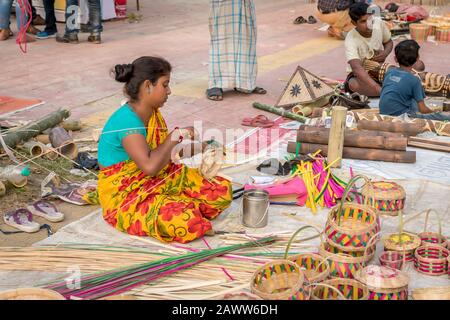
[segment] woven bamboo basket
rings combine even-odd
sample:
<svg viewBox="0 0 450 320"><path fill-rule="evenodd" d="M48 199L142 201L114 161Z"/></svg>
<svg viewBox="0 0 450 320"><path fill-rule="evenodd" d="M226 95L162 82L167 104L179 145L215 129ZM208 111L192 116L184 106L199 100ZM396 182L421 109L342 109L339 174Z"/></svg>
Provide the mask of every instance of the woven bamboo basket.
<svg viewBox="0 0 450 320"><path fill-rule="evenodd" d="M368 183L363 187L362 192L362 196L365 201L368 201L368 204L376 209L377 213L381 215L396 216L401 213L404 207L405 203L406 194L402 186L398 185L397 183L384 181L376 181Z"/></svg>
<svg viewBox="0 0 450 320"><path fill-rule="evenodd" d="M428 36L430 32L430 26L426 24L416 23L409 25L410 34L412 39L417 41L420 42L427 41Z"/></svg>
<svg viewBox="0 0 450 320"><path fill-rule="evenodd" d="M364 251L370 238L380 230L379 216L373 208L366 204L360 204L349 202L344 202L357 180L362 179L366 180L366 184L371 182L364 176L356 176L349 181L342 197L340 204L331 209L325 227L326 241L332 246L344 251Z"/></svg>
<svg viewBox="0 0 450 320"><path fill-rule="evenodd" d="M412 296L413 300L450 300L450 286L445 286L447 287L438 287L422 288L414 289L412 292Z"/></svg>
<svg viewBox="0 0 450 320"><path fill-rule="evenodd" d="M17 289L0 292L0 300L66 300L62 295L55 291L47 289L35 288L20 288Z"/></svg>
<svg viewBox="0 0 450 320"><path fill-rule="evenodd" d="M223 295L219 300L264 300L257 296L257 295L246 292L239 292L235 293L231 293Z"/></svg>
<svg viewBox="0 0 450 320"><path fill-rule="evenodd" d="M355 276L357 280L366 285L369 291L369 300L408 300L408 290L409 278L407 274L401 271L382 266L370 265L358 271Z"/></svg>
<svg viewBox="0 0 450 320"><path fill-rule="evenodd" d="M311 228L317 231L321 238L322 233L314 227L309 225L301 228L296 231L292 236L287 245L284 258L297 264L303 272L307 281L310 283L315 283L323 281L329 277L330 271L330 267L326 259L322 256L318 254L314 253L308 253L300 254L288 257L288 253L292 242L299 233L306 229Z"/></svg>
<svg viewBox="0 0 450 320"><path fill-rule="evenodd" d="M381 265L387 267L394 269L401 270L405 264L406 260L406 255L400 252L394 251L385 251L380 255L379 260Z"/></svg>
<svg viewBox="0 0 450 320"><path fill-rule="evenodd" d="M448 260L450 253L447 249L439 245L427 244L416 249L415 254L415 268L418 272L432 276L436 276L443 275L448 273Z"/></svg>
<svg viewBox="0 0 450 320"><path fill-rule="evenodd" d="M262 299L269 300L309 300L310 296L309 291L305 289L305 277L303 273L297 265L291 261L285 260L280 260L267 263L258 269L254 274L251 281L251 291Z"/></svg>
<svg viewBox="0 0 450 320"><path fill-rule="evenodd" d="M446 26L447 27L436 27L435 34L435 40L437 41L446 42L450 42L450 27Z"/></svg>
<svg viewBox="0 0 450 320"><path fill-rule="evenodd" d="M426 212L424 231L417 235L420 237L421 241L421 245L431 244L435 244L440 245L444 247L447 247L447 239L442 234L442 225L441 220L439 215L436 210L430 209ZM431 232L427 231L428 222L429 218L429 214L433 211L436 215L438 220L438 232Z"/></svg>
<svg viewBox="0 0 450 320"><path fill-rule="evenodd" d="M355 280L351 279L345 279L339 278L337 279L331 279L327 280L322 283L318 284L311 291L311 298L314 300L368 300L369 294L368 288L363 284Z"/></svg>

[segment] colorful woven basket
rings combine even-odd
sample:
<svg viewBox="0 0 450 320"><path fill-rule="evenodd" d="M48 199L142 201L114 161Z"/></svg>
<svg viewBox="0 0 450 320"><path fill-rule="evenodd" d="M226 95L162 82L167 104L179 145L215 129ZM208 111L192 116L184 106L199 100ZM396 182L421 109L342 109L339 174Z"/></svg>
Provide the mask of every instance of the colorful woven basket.
<svg viewBox="0 0 450 320"><path fill-rule="evenodd" d="M356 279L366 285L369 291L369 300L408 300L408 290L409 278L407 274L401 271L382 266L370 265L358 271L355 276Z"/></svg>
<svg viewBox="0 0 450 320"><path fill-rule="evenodd" d="M373 235L378 233L380 229L379 217L375 210L366 204L360 204L349 202L342 200L340 204L331 209L326 223L325 230L326 239L329 244L343 251L364 251L367 245L369 240ZM346 199L357 180L362 179L369 183L371 182L364 176L356 176L349 181L343 194L342 199Z"/></svg>
<svg viewBox="0 0 450 320"><path fill-rule="evenodd" d="M310 297L309 292L305 287L305 278L303 273L297 265L291 261L285 260L280 260L267 263L258 269L254 274L251 281L251 291L262 299L269 300L309 300Z"/></svg>
<svg viewBox="0 0 450 320"><path fill-rule="evenodd" d="M332 279L322 282L324 283L315 284L314 288L311 291L311 298L314 300L367 300L369 296L369 292L367 287L363 284L355 280L349 279Z"/></svg>
<svg viewBox="0 0 450 320"><path fill-rule="evenodd" d="M246 292L237 292L235 293L231 293L223 295L219 300L262 300L259 296Z"/></svg>
<svg viewBox="0 0 450 320"><path fill-rule="evenodd" d="M396 216L401 213L404 207L405 203L406 194L402 186L398 184L393 182L381 181L377 181L368 183L363 187L362 192L363 200L368 202L369 205L375 208L378 214L383 215Z"/></svg>
<svg viewBox="0 0 450 320"><path fill-rule="evenodd" d="M306 280L310 283L315 283L323 281L327 279L329 275L330 271L330 267L325 258L318 254L314 253L308 253L300 254L288 257L288 252L290 248L292 242L297 235L304 230L308 228L312 228L318 232L319 236L321 236L321 232L312 226L304 226L296 231L292 236L287 245L284 258L297 264L305 275Z"/></svg>
<svg viewBox="0 0 450 320"><path fill-rule="evenodd" d="M362 252L352 251L354 252L348 252L342 251L336 248L331 246L327 243L322 243L319 249L319 254L329 261L330 269L330 278L344 278L353 279L356 271L362 268L364 264L371 260L375 254L375 248L371 247L368 251L366 255Z"/></svg>
<svg viewBox="0 0 450 320"><path fill-rule="evenodd" d="M443 275L448 273L448 260L450 253L447 249L439 245L427 244L429 245L420 246L415 252L415 262L414 266L417 271L431 276L436 276Z"/></svg>
<svg viewBox="0 0 450 320"><path fill-rule="evenodd" d="M430 32L430 26L426 24L416 23L409 25L410 34L412 39L418 41L427 41L428 36Z"/></svg>
<svg viewBox="0 0 450 320"><path fill-rule="evenodd" d="M450 300L450 286L445 286L447 287L431 287L414 289L412 292L412 296L413 300Z"/></svg>
<svg viewBox="0 0 450 320"><path fill-rule="evenodd" d="M379 260L381 265L384 266L394 269L396 269L401 270L404 265L406 261L405 255L403 253L395 251L385 251L380 255Z"/></svg>
<svg viewBox="0 0 450 320"><path fill-rule="evenodd" d="M422 246L423 245L430 244L435 244L440 245L444 247L447 247L447 239L442 234L442 227L441 220L439 215L436 210L430 209L426 212L424 231L417 235L420 237ZM434 232L431 232L427 231L427 230L429 215L432 211L436 214L438 221L438 233Z"/></svg>
<svg viewBox="0 0 450 320"><path fill-rule="evenodd" d="M384 240L384 247L385 251L394 251L399 252L406 255L405 257L405 261L408 262L414 261L414 253L416 249L420 246L421 242L420 238L418 236L404 232L400 234L392 234Z"/></svg>
<svg viewBox="0 0 450 320"><path fill-rule="evenodd" d="M435 32L435 40L438 41L446 42L450 42L450 27L436 27Z"/></svg>

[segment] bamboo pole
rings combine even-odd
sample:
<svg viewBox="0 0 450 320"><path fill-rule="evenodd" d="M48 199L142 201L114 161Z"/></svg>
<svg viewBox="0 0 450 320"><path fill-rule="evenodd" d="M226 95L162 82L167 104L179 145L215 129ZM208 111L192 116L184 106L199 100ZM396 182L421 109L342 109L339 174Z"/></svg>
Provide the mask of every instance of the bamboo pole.
<svg viewBox="0 0 450 320"><path fill-rule="evenodd" d="M28 124L24 126L11 130L3 136L4 141L8 147L13 148L21 142L27 141L32 138L38 135L45 130L54 127L62 121L70 116L70 111L63 109L54 112L43 118L34 122Z"/></svg>
<svg viewBox="0 0 450 320"><path fill-rule="evenodd" d="M332 109L332 122L330 131L329 135L328 146L328 152L327 159L329 163L333 163L330 167L337 168L341 168L341 161L343 153L344 141L344 137L346 122L347 108L340 106L334 106Z"/></svg>
<svg viewBox="0 0 450 320"><path fill-rule="evenodd" d="M409 137L408 142L408 146L410 146L431 150L446 152L450 152L450 143L448 142L438 141L427 139L420 138L416 137Z"/></svg>
<svg viewBox="0 0 450 320"><path fill-rule="evenodd" d="M405 137L403 134L394 132L379 131L373 130L353 130L349 131L345 131L348 132L362 134L366 136L381 136L389 138L394 137L398 138ZM301 131L318 131L330 133L329 132L330 129L323 127L315 127L313 126L301 125L298 130Z"/></svg>
<svg viewBox="0 0 450 320"><path fill-rule="evenodd" d="M254 102L252 107L269 112L294 120L304 123L309 119L291 112L285 110L285 109L263 104L256 102Z"/></svg>
<svg viewBox="0 0 450 320"><path fill-rule="evenodd" d="M410 136L414 136L424 131L424 125L416 123L406 123L394 122L376 121L360 120L357 124L357 129L376 130L401 133Z"/></svg>
<svg viewBox="0 0 450 320"><path fill-rule="evenodd" d="M366 148L344 147L343 150L343 158L352 159L368 160L379 161L383 161L401 163L415 163L416 159L416 152L412 151L397 151L393 150L373 149ZM318 144L301 143L299 152L302 154L307 154L316 152L317 150L321 150L323 155L327 155L328 151L328 145ZM288 142L288 152L295 153L297 145L296 142Z"/></svg>

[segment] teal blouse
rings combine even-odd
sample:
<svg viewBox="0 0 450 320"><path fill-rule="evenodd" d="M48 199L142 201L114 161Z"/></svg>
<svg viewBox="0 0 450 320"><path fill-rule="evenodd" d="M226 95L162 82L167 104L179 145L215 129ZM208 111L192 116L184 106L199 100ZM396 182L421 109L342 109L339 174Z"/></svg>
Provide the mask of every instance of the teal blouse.
<svg viewBox="0 0 450 320"><path fill-rule="evenodd" d="M98 149L98 163L106 167L131 159L122 144L122 140L127 136L131 134L142 134L146 139L147 135L146 126L128 104L126 103L113 113L108 120L105 125L99 140Z"/></svg>

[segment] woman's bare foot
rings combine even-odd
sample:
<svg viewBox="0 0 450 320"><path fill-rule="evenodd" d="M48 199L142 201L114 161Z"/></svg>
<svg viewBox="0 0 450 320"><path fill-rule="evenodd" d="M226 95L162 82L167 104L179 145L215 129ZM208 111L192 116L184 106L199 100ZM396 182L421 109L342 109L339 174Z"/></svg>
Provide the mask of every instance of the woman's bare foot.
<svg viewBox="0 0 450 320"><path fill-rule="evenodd" d="M0 41L3 41L9 39L10 35L10 30L8 29L1 29L0 32Z"/></svg>

